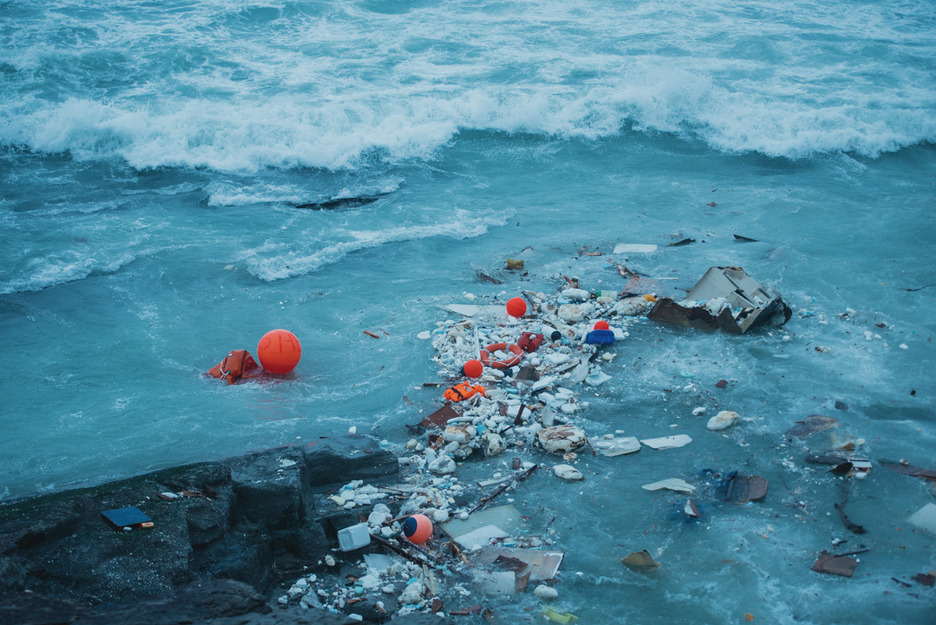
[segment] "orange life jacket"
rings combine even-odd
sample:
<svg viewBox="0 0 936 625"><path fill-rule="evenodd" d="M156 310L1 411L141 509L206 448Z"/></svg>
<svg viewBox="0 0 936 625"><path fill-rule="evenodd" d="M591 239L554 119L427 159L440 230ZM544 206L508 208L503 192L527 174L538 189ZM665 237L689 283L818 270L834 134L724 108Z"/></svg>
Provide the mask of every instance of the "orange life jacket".
<svg viewBox="0 0 936 625"><path fill-rule="evenodd" d="M444 393L444 397L450 401L457 402L470 398L478 394L484 395L486 388L480 385L472 385L466 382L464 382L447 389Z"/></svg>
<svg viewBox="0 0 936 625"><path fill-rule="evenodd" d="M224 379L230 384L235 384L243 378L250 377L256 377L262 372L262 368L257 363L247 350L233 350L219 363L209 370L207 374L215 378Z"/></svg>

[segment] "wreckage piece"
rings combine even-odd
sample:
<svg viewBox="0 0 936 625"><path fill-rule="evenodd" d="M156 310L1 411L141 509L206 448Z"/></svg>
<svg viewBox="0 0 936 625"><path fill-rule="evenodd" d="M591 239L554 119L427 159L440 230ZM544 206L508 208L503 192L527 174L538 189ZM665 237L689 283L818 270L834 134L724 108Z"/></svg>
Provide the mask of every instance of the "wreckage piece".
<svg viewBox="0 0 936 625"><path fill-rule="evenodd" d="M559 624L560 625L568 625L578 620L578 617L570 613L557 611L549 606L545 606L542 615L545 619Z"/></svg>
<svg viewBox="0 0 936 625"><path fill-rule="evenodd" d="M787 430L784 434L788 438L793 437L801 439L805 439L813 434L829 429L838 425L840 421L836 418L815 414L801 421L797 421L795 425Z"/></svg>
<svg viewBox="0 0 936 625"><path fill-rule="evenodd" d="M544 450L554 453L563 454L577 450L587 444L587 438L584 431L575 426L567 424L543 428L538 431L536 435L538 441Z"/></svg>
<svg viewBox="0 0 936 625"><path fill-rule="evenodd" d="M926 469L903 463L904 462L884 459L878 460L882 466L892 471L914 477L920 477L928 480L932 480L936 481L936 470Z"/></svg>
<svg viewBox="0 0 936 625"><path fill-rule="evenodd" d="M486 525L465 534L453 538L452 540L464 549L472 549L476 546L483 546L509 537L509 534L495 525Z"/></svg>
<svg viewBox="0 0 936 625"><path fill-rule="evenodd" d="M697 505L692 499L687 499L683 509L684 514L691 518L697 519L701 518L702 514Z"/></svg>
<svg viewBox="0 0 936 625"><path fill-rule="evenodd" d="M403 557L418 565L431 567L439 569L443 568L442 564L433 561L432 559L426 552L411 544L404 547L400 543L395 540L388 540L372 533L369 539L385 549ZM433 554L438 558L438 554Z"/></svg>
<svg viewBox="0 0 936 625"><path fill-rule="evenodd" d="M834 504L834 506L847 530L857 534L862 534L866 532L864 527L850 520L845 511L845 507L848 503L849 495L848 487L846 482L841 482L841 501ZM843 465L838 465L837 468ZM850 465L852 463L846 463Z"/></svg>
<svg viewBox="0 0 936 625"><path fill-rule="evenodd" d="M466 616L476 614L482 612L483 608L483 604L476 604L467 608L457 609L449 611L450 615Z"/></svg>
<svg viewBox="0 0 936 625"><path fill-rule="evenodd" d="M695 486L692 485L679 478L670 478L645 485L641 486L644 490L653 491L666 489L685 494L693 494L695 491Z"/></svg>
<svg viewBox="0 0 936 625"><path fill-rule="evenodd" d="M489 495L482 497L479 501L468 513L472 514L487 504L495 497L529 477L539 466L534 464L523 472L515 475L513 479L503 485Z"/></svg>
<svg viewBox="0 0 936 625"><path fill-rule="evenodd" d="M928 503L916 512L909 518L909 522L916 527L932 534L936 535L936 504Z"/></svg>
<svg viewBox="0 0 936 625"><path fill-rule="evenodd" d="M745 503L763 498L766 494L768 485L768 481L764 478L759 476L748 476L734 475L727 484L726 495L725 500L737 503Z"/></svg>
<svg viewBox="0 0 936 625"><path fill-rule="evenodd" d="M634 453L640 451L641 447L639 440L635 437L628 437L616 438L612 435L607 435L601 438L592 438L588 439L591 446L599 454L610 457Z"/></svg>
<svg viewBox="0 0 936 625"><path fill-rule="evenodd" d="M683 447L693 441L690 436L682 434L679 435L675 435L648 439L640 439L640 442L645 445L654 449L660 450Z"/></svg>
<svg viewBox="0 0 936 625"><path fill-rule="evenodd" d="M711 267L681 302L677 303L671 298L660 298L646 316L654 321L706 330L721 330L735 334L742 334L755 327L769 323L776 326L782 325L791 319L792 312L774 289L762 286L739 267Z"/></svg>
<svg viewBox="0 0 936 625"><path fill-rule="evenodd" d="M501 570L509 569L514 571L518 576L529 574L529 582L544 582L555 578L565 554L561 551L520 548L491 547L483 549L472 557L472 561Z"/></svg>
<svg viewBox="0 0 936 625"><path fill-rule="evenodd" d="M645 572L658 569L661 564L655 561L647 550L643 550L639 552L634 552L625 557L621 560L624 565L633 570Z"/></svg>
<svg viewBox="0 0 936 625"><path fill-rule="evenodd" d="M501 318L506 319L508 316L503 306L493 305L455 304L447 304L445 305L439 305L439 308L466 317L480 317Z"/></svg>
<svg viewBox="0 0 936 625"><path fill-rule="evenodd" d="M482 594L490 596L505 595L524 592L528 581L528 577L519 576L514 572L509 570L501 571L495 571L473 570L472 575L473 580Z"/></svg>
<svg viewBox="0 0 936 625"><path fill-rule="evenodd" d="M444 427L452 419L461 416L459 412L449 405L445 405L424 418L419 424L421 426L426 428L435 427Z"/></svg>
<svg viewBox="0 0 936 625"><path fill-rule="evenodd" d="M654 244L624 243L618 243L613 250L613 254L643 253L642 254L655 252L658 246Z"/></svg>
<svg viewBox="0 0 936 625"><path fill-rule="evenodd" d="M511 504L504 505L477 511L472 514L466 519L456 519L448 522L441 526L442 530L457 543L462 544L462 539L468 535L480 529L492 526L496 528L506 537L519 530L522 518L519 510ZM464 540L470 543L470 537ZM475 542L467 547L472 547Z"/></svg>
<svg viewBox="0 0 936 625"><path fill-rule="evenodd" d="M863 526L853 522L849 519L845 512L845 504L836 502L834 506L839 514L842 521L847 530L857 534L862 534L866 532Z"/></svg>
<svg viewBox="0 0 936 625"><path fill-rule="evenodd" d="M856 558L841 556L837 556L822 550L813 566L811 570L822 573L828 573L848 577L852 576L859 562Z"/></svg>
<svg viewBox="0 0 936 625"><path fill-rule="evenodd" d="M828 454L808 454L805 458L806 461L812 463L835 465L828 471L836 475L853 477L857 476L862 477L870 471L872 465L867 459L861 458L850 458L845 456L841 456Z"/></svg>

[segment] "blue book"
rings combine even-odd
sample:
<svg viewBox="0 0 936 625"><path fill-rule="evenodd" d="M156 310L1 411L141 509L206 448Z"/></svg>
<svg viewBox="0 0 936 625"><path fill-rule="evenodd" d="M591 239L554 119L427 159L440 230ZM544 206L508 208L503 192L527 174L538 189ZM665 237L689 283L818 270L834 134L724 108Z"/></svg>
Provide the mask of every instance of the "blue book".
<svg viewBox="0 0 936 625"><path fill-rule="evenodd" d="M151 519L136 507L127 507L118 509L102 511L102 515L109 524L115 529L119 531L129 531L136 528L150 528L154 525Z"/></svg>

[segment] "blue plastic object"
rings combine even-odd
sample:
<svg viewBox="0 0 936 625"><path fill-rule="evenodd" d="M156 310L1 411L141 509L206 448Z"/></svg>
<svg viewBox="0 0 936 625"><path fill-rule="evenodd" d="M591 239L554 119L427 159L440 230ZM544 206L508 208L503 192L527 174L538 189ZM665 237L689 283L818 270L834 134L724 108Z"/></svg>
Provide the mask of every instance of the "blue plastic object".
<svg viewBox="0 0 936 625"><path fill-rule="evenodd" d="M615 340L614 331L599 329L590 331L586 336L586 343L592 344L603 345L613 344Z"/></svg>

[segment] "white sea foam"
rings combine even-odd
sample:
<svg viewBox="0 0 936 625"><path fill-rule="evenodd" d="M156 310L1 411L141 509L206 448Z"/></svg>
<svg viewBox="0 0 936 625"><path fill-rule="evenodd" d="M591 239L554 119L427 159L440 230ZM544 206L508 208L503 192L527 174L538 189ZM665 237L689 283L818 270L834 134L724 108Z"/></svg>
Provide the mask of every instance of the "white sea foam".
<svg viewBox="0 0 936 625"><path fill-rule="evenodd" d="M137 258L135 254L123 253L89 256L76 253L69 254L66 252L55 258L34 259L26 263L27 267L8 280L0 281L0 294L41 290L45 288L82 279L94 274L114 273Z"/></svg>
<svg viewBox="0 0 936 625"><path fill-rule="evenodd" d="M448 221L429 225L350 231L344 233L350 240L330 244L316 248L295 250L293 245L270 243L260 248L247 251L243 259L249 272L261 280L272 281L307 274L339 261L349 254L387 244L437 237L447 237L455 239L463 239L481 236L492 226L505 225L504 217L479 218L461 210L455 210Z"/></svg>
<svg viewBox="0 0 936 625"><path fill-rule="evenodd" d="M247 173L269 167L359 168L376 155L392 162L430 158L465 128L589 138L613 136L628 124L639 130L685 134L726 152L755 152L792 159L843 151L869 156L936 139L936 84L930 70L934 57L922 6L899 15L885 8L866 7L854 17L846 4L826 6L810 20L766 6L692 3L677 11L657 3L585 12L548 0L531 13L527 5L506 4L487 12L454 1L387 16L345 3L326 16L290 12L288 2L260 13L240 11L222 2L196 8L186 17L204 29L175 29L165 16L142 11L136 20L120 13L118 29L104 21L80 25L101 40L49 47L44 41L18 50L10 62L17 71L4 79L10 96L0 107L0 143L25 145L38 151L71 153L81 158L121 157L139 169L176 165ZM47 67L53 85L29 76L36 67ZM51 87L71 97L51 99L37 94ZM87 85L123 83L97 92ZM48 25L39 20L24 29L37 31ZM103 63L97 55L111 52L116 58Z"/></svg>

